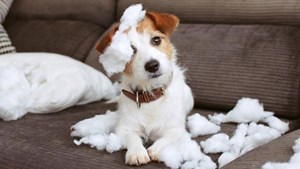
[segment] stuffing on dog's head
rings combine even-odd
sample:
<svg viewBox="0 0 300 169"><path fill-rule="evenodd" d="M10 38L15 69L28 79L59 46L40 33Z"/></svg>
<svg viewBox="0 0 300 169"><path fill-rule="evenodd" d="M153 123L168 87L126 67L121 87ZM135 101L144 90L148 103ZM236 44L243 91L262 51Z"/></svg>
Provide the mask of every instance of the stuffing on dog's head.
<svg viewBox="0 0 300 169"><path fill-rule="evenodd" d="M130 84L132 88L136 88L144 90L150 90L156 87L160 87L168 84L172 77L173 67L176 61L176 52L170 41L170 36L179 24L179 20L175 15L155 12L147 12L141 20L135 25L124 28L122 24L122 17L121 19L121 23L114 24L97 45L97 50L103 55L100 55L100 60L108 74L112 74L118 71L123 72L123 80L127 80ZM115 67L117 71L110 68ZM127 10L126 9L123 16L124 16Z"/></svg>

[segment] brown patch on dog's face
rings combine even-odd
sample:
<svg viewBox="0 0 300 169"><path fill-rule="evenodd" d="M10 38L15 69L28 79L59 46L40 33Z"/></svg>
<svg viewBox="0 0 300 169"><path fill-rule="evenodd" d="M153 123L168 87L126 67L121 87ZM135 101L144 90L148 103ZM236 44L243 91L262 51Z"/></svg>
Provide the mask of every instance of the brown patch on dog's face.
<svg viewBox="0 0 300 169"><path fill-rule="evenodd" d="M132 68L135 57L133 56L129 63L127 63L124 71L123 71L126 75L130 75L134 72L132 72Z"/></svg>
<svg viewBox="0 0 300 169"><path fill-rule="evenodd" d="M170 41L170 37L171 33L175 30L179 22L179 19L175 16L170 14L166 14L153 12L148 12L146 15L145 19L138 25L137 30L138 33L142 34L145 32L149 34L151 38L150 42L149 43L155 42L155 40L160 40L159 44L154 43L151 45L155 47L159 50L167 55L168 59L172 59L173 53L173 47Z"/></svg>
<svg viewBox="0 0 300 169"><path fill-rule="evenodd" d="M147 12L146 16L152 20L153 21L156 28L158 30L164 34L168 36L170 36L174 31L178 25L179 24L179 20L175 15L163 13L151 12Z"/></svg>

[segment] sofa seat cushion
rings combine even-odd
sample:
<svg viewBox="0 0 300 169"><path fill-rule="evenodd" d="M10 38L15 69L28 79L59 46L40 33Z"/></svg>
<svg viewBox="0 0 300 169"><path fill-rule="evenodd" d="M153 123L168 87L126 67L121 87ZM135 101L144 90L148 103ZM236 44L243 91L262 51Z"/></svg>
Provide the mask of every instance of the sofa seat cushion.
<svg viewBox="0 0 300 169"><path fill-rule="evenodd" d="M181 24L173 35L172 40L176 47L179 57L179 61L183 66L187 68L187 78L190 85L195 96L195 102L197 107L204 107L226 111L232 109L236 102L243 97L257 98L263 103L266 110L275 112L276 114L284 117L293 118L299 116L300 111L299 106L300 99L299 95L300 79L300 67L298 66L300 63L300 48L296 45L300 43L300 31L299 27L287 26L259 25L245 25Z"/></svg>
<svg viewBox="0 0 300 169"><path fill-rule="evenodd" d="M63 168L67 169L86 168L94 169L105 168L130 168L132 167L124 164L125 150L111 154L91 148L88 146L76 146L73 142L74 138L70 137L70 127L80 121L92 117L97 114L105 113L109 109L113 111L117 108L115 104L109 105L102 102L97 102L95 103L74 107L55 113L42 115L30 114L21 119L16 121L6 122L0 121L0 151L1 149L0 159L1 169L16 168L27 168L34 169L45 168L58 169ZM222 124L222 132L225 132L231 136L236 128L236 124L230 123L232 124ZM151 162L152 163L139 167L142 168L167 168L164 164ZM206 115L214 113L214 111L199 109L194 109L193 113L197 112ZM211 156L214 161L217 161L220 154L212 155ZM210 136L196 138L197 142L204 140Z"/></svg>
<svg viewBox="0 0 300 169"><path fill-rule="evenodd" d="M114 22L115 14L115 1L99 0L62 0L41 0L37 1L27 0L15 0L10 11L9 16L10 17L26 19L31 19L54 20L66 20L68 19L93 23L104 27L108 27Z"/></svg>
<svg viewBox="0 0 300 169"><path fill-rule="evenodd" d="M99 26L95 24L91 23L73 20L39 20L13 19L9 19L5 21L5 26L10 37L13 43L19 51L17 52L51 52L71 56L76 59L83 61L87 55L91 48L104 31L104 27Z"/></svg>

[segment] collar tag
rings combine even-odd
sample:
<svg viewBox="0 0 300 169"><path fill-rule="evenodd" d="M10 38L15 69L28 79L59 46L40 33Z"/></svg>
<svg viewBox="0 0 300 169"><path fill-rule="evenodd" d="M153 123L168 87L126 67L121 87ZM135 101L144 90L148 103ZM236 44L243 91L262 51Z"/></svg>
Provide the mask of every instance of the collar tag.
<svg viewBox="0 0 300 169"><path fill-rule="evenodd" d="M139 93L137 89L135 93L136 99L137 100L135 100L138 108L140 108L139 95Z"/></svg>

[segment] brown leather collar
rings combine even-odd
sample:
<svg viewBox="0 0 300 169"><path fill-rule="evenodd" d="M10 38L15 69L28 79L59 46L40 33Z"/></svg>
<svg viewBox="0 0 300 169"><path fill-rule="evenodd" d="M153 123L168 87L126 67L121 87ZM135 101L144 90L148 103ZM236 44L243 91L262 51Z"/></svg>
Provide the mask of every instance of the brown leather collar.
<svg viewBox="0 0 300 169"><path fill-rule="evenodd" d="M162 96L164 95L164 90L161 86L160 88L157 88L150 91L137 90L133 93L132 93L128 91L123 89L122 92L122 93L130 99L137 103L137 106L140 107L140 104L143 103L148 103L154 101L158 99Z"/></svg>

